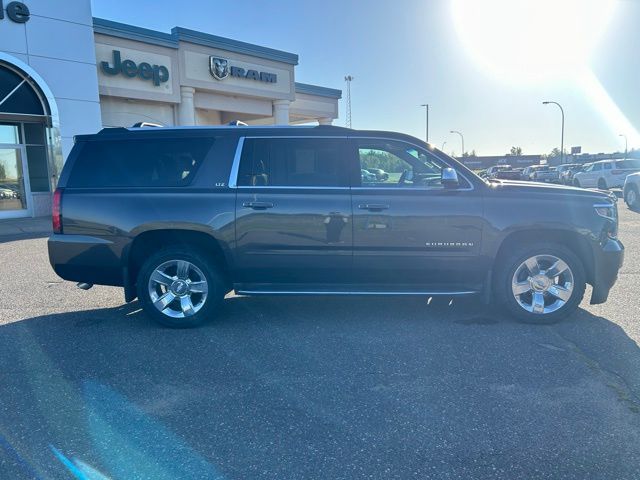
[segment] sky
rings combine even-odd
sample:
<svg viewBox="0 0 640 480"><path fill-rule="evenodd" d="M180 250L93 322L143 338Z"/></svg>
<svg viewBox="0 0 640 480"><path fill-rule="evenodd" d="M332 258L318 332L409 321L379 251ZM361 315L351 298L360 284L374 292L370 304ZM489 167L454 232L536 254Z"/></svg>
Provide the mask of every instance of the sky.
<svg viewBox="0 0 640 480"><path fill-rule="evenodd" d="M525 154L547 153L561 144L561 111L554 105L542 105L543 100L559 101L565 112L565 148L580 146L585 153L624 151L624 139L618 134L627 134L629 149L640 146L640 98L639 92L640 65L638 20L640 16L640 0L331 0L313 1L291 0L191 0L184 2L161 0L92 0L93 14L98 17L167 32L175 25L298 54L296 81L341 89L340 116L334 125L345 125L345 75L352 75L352 128L398 131L425 138L425 110L420 104L430 104L429 142L450 153L461 153L460 137L449 132L456 129L464 134L466 151L475 150L478 155L507 154L512 146L520 146Z"/></svg>

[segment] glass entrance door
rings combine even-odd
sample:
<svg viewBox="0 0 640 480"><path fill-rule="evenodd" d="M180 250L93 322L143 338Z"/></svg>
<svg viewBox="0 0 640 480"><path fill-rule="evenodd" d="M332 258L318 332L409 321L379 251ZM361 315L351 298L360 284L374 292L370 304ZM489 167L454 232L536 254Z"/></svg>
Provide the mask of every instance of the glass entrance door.
<svg viewBox="0 0 640 480"><path fill-rule="evenodd" d="M30 216L28 176L26 174L24 147L20 146L4 146L0 144L0 219Z"/></svg>

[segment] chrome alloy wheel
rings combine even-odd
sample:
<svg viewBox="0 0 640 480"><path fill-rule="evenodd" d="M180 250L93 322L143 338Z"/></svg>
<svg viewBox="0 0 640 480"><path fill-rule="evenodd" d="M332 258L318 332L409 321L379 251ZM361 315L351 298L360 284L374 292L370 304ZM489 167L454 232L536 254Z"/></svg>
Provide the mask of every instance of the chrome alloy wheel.
<svg viewBox="0 0 640 480"><path fill-rule="evenodd" d="M177 318L189 317L197 313L206 303L208 292L208 284L206 278L201 270L193 264L185 260L171 260L163 263L155 269L149 279L148 288L151 301L157 310L168 317Z"/></svg>
<svg viewBox="0 0 640 480"><path fill-rule="evenodd" d="M523 262L515 271L512 281L512 292L517 302L524 310L536 314L547 314L555 312L561 308L568 302L572 295L574 287L574 276L568 264L556 256L544 254L531 257Z"/></svg>

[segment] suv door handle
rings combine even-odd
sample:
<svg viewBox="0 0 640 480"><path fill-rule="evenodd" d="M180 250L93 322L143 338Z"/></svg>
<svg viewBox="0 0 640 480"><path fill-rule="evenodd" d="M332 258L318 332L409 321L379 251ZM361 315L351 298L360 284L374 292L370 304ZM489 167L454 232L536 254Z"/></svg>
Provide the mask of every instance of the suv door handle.
<svg viewBox="0 0 640 480"><path fill-rule="evenodd" d="M389 205L381 204L361 204L357 206L359 209L373 211L380 211L385 210L390 208L390 206Z"/></svg>
<svg viewBox="0 0 640 480"><path fill-rule="evenodd" d="M274 204L270 202L244 202L242 207L249 208L256 210L264 210L275 207L274 206Z"/></svg>

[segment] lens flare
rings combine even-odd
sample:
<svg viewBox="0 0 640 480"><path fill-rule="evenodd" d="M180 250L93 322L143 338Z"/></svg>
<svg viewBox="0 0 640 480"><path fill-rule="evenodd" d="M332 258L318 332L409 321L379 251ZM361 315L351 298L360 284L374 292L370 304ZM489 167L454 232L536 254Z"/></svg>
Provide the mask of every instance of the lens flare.
<svg viewBox="0 0 640 480"><path fill-rule="evenodd" d="M608 0L452 0L452 9L454 24L461 42L474 60L488 73L510 83L539 82L560 77L572 76L588 64L590 54L608 25L614 11L615 1Z"/></svg>

